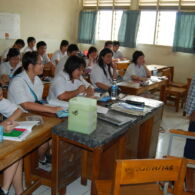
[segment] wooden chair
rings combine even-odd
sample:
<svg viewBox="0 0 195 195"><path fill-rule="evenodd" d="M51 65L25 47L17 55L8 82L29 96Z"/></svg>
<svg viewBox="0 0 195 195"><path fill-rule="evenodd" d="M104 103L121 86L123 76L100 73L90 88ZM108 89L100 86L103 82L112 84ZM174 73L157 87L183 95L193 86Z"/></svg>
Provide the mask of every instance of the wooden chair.
<svg viewBox="0 0 195 195"><path fill-rule="evenodd" d="M124 75L126 70L127 70L129 64L127 63L117 63L117 67L118 73L121 77L122 76Z"/></svg>
<svg viewBox="0 0 195 195"><path fill-rule="evenodd" d="M53 53L49 53L47 54L49 58L50 60L52 58L54 54Z"/></svg>
<svg viewBox="0 0 195 195"><path fill-rule="evenodd" d="M189 192L193 192L194 195L195 193L195 164L195 160L190 159L186 159L187 166L186 179L186 191L185 195L192 194ZM187 138L195 140L195 133L193 132L183 131L185 130L171 129L173 130L169 130L170 136L168 148L168 150L167 154L170 155L171 150L174 136L175 137L181 137L185 139L187 139Z"/></svg>
<svg viewBox="0 0 195 195"><path fill-rule="evenodd" d="M177 158L168 158L166 159L150 159L128 160L117 160L116 165L115 175L113 181L103 180L97 180L95 183L97 195L162 195L163 191L160 189L160 185L156 182L165 181L175 181L173 195L180 195L183 190L183 186L186 170L185 159Z"/></svg>
<svg viewBox="0 0 195 195"><path fill-rule="evenodd" d="M180 111L179 110L180 104L181 102L181 108L183 108L183 106L186 100L188 88L187 90L187 84L183 84L175 83L171 81L171 70L172 69L168 68L164 70L162 70L162 75L167 77L169 81L167 86L165 90L165 94L164 101L166 105L167 101L167 100L174 101L176 109L176 112Z"/></svg>

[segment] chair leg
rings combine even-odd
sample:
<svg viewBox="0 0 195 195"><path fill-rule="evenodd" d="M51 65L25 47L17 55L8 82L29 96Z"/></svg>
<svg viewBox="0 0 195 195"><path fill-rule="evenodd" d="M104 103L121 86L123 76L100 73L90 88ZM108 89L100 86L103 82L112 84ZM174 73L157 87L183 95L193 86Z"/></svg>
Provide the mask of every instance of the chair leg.
<svg viewBox="0 0 195 195"><path fill-rule="evenodd" d="M175 104L176 108L176 112L179 112L179 101L180 103L179 98L176 98Z"/></svg>

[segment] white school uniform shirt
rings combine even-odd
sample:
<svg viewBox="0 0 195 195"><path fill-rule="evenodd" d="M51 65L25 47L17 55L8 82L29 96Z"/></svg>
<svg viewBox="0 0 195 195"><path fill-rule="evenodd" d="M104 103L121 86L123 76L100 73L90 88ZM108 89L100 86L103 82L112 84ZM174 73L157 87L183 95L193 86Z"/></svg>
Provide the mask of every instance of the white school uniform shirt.
<svg viewBox="0 0 195 195"><path fill-rule="evenodd" d="M1 62L4 62L4 59L8 58L7 57L7 55L9 51L11 48L7 48L6 51L5 49L1 56Z"/></svg>
<svg viewBox="0 0 195 195"><path fill-rule="evenodd" d="M55 76L53 81L52 82L49 92L48 98L47 99L49 103L51 100L55 100L59 98L57 97L65 92L73 91L78 89L81 85L83 85L87 88L92 85L90 85L81 75L80 79L75 79L74 82L71 81L69 76L66 72L62 71Z"/></svg>
<svg viewBox="0 0 195 195"><path fill-rule="evenodd" d="M132 80L131 76L134 75L141 77L147 77L147 74L145 69L143 65L139 66L134 64L135 63L133 63L129 65L126 71L124 76L123 77L124 80L126 81L130 81Z"/></svg>
<svg viewBox="0 0 195 195"><path fill-rule="evenodd" d="M44 65L50 62L51 61L47 54L46 53L41 56L41 61L43 65Z"/></svg>
<svg viewBox="0 0 195 195"><path fill-rule="evenodd" d="M36 101L35 98L30 89L31 88L37 96L38 100L42 100L43 88L43 84L39 77L37 76L35 76L34 82L33 84L25 70L23 72L18 75L12 79L9 85L8 92L8 98L11 102L16 104L19 105L26 102L34 102Z"/></svg>
<svg viewBox="0 0 195 195"><path fill-rule="evenodd" d="M29 52L30 50L30 52L35 51L35 48L30 48L28 45L23 51L23 53Z"/></svg>
<svg viewBox="0 0 195 195"><path fill-rule="evenodd" d="M102 83L108 86L111 86L112 84L112 80L113 82L112 76L111 78L108 70L108 66L106 65L104 65L106 73L107 73L107 77L104 73L103 69L97 64L93 66L90 76L90 81L91 79L92 84L95 88L99 88L96 85L96 83ZM111 74L113 74L113 70L111 67Z"/></svg>
<svg viewBox="0 0 195 195"><path fill-rule="evenodd" d="M123 55L119 50L115 52L113 50L113 59L122 58L123 58Z"/></svg>
<svg viewBox="0 0 195 195"><path fill-rule="evenodd" d="M17 109L18 108L16 104L12 103L8 100L4 98L1 100L0 101L0 113L7 118L11 116Z"/></svg>
<svg viewBox="0 0 195 195"><path fill-rule="evenodd" d="M67 56L67 52L64 53L64 54L60 51L62 50L57 50L52 57L51 62L56 65L57 65L55 61L56 60L60 61L63 57Z"/></svg>
<svg viewBox="0 0 195 195"><path fill-rule="evenodd" d="M55 74L56 76L60 71L61 73L64 69L64 66L66 62L69 57L67 54L66 56L65 56L62 58L61 59L57 65L56 67Z"/></svg>
<svg viewBox="0 0 195 195"><path fill-rule="evenodd" d="M13 76L13 75L17 69L21 67L22 65L20 61L14 69L12 66L11 66L9 61L7 62L3 62L0 66L0 76L4 75L8 75L11 79Z"/></svg>

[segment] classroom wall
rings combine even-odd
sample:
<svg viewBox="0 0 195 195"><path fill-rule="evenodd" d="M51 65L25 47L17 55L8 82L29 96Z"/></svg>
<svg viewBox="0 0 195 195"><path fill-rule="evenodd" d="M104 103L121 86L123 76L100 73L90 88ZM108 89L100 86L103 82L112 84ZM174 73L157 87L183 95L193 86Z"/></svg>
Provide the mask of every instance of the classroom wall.
<svg viewBox="0 0 195 195"><path fill-rule="evenodd" d="M21 38L26 40L27 36L33 36L38 40L36 41L42 40L46 41L48 45L48 52L52 52L58 48L61 40L66 39L72 42L76 42L77 34L78 18L81 4L81 0L21 0L0 0L0 12L15 13L20 14L21 26ZM0 53L6 48L11 46L15 40L4 40L0 39Z"/></svg>
<svg viewBox="0 0 195 195"><path fill-rule="evenodd" d="M146 57L146 64L154 64L165 65L174 66L174 80L177 82L186 82L186 79L194 74L195 74L195 56L194 54L190 54L178 52L172 52L172 48L170 47L163 46L147 45L143 45L139 44L141 45L137 45L137 49L143 51ZM135 50L135 49L126 48L124 47L120 47L121 52L123 53L125 57L130 58L131 58L132 54ZM104 44L104 41L98 41L95 46L99 49L99 50L103 48ZM79 46L82 51L89 48L90 45L84 44L79 44Z"/></svg>

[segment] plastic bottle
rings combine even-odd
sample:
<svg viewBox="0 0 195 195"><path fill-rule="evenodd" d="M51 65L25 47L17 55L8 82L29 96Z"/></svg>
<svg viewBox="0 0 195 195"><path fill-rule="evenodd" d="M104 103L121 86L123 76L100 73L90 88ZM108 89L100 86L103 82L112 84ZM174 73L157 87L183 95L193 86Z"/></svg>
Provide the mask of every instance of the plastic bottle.
<svg viewBox="0 0 195 195"><path fill-rule="evenodd" d="M118 95L118 88L116 79L114 79L113 82L111 89L111 98L112 100L116 100Z"/></svg>
<svg viewBox="0 0 195 195"><path fill-rule="evenodd" d="M154 67L153 74L153 76L158 76L158 71L156 67Z"/></svg>

